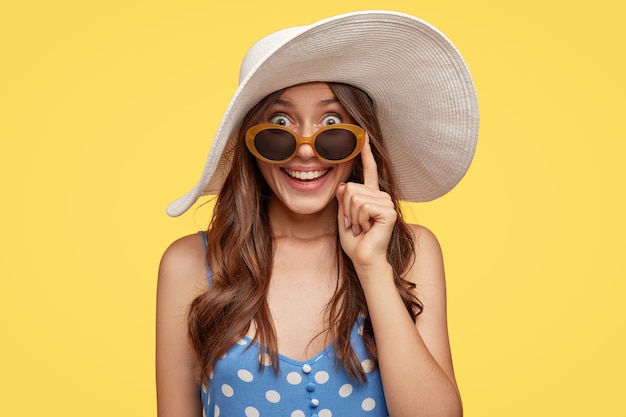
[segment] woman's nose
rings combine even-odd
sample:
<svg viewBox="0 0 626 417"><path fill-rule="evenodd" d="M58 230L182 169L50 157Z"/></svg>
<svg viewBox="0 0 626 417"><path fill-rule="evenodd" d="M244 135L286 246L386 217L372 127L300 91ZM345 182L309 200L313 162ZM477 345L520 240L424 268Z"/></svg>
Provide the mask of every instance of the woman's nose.
<svg viewBox="0 0 626 417"><path fill-rule="evenodd" d="M311 145L307 143L304 143L300 144L297 150L296 156L302 159L306 160L315 157L315 154Z"/></svg>
<svg viewBox="0 0 626 417"><path fill-rule="evenodd" d="M302 159L308 159L312 158L316 156L314 151L311 145L307 143L301 143L298 148L296 155ZM306 125L298 134L302 137L308 138L313 136L315 132L315 127Z"/></svg>

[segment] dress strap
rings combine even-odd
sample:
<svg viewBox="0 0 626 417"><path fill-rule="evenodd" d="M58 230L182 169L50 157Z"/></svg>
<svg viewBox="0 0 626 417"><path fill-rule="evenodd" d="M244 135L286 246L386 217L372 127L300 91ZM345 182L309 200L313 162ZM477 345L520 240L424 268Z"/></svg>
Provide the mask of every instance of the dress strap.
<svg viewBox="0 0 626 417"><path fill-rule="evenodd" d="M205 254L206 255L207 249L206 231L200 231L198 232L201 237ZM209 286L211 285L212 281L212 275L207 263L205 255L205 264L207 273L207 277Z"/></svg>

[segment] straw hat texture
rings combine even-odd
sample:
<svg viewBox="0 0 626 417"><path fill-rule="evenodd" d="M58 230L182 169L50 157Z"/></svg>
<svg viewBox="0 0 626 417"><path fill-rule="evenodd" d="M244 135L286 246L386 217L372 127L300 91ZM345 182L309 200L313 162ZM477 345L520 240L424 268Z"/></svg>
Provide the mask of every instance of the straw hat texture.
<svg viewBox="0 0 626 417"><path fill-rule="evenodd" d="M171 216L180 216L202 195L219 193L232 162L223 151L233 145L228 142L248 111L264 97L281 89L298 84L317 81L346 83L362 89L373 100L403 199L416 202L436 199L451 190L465 174L474 155L478 134L479 112L475 88L465 61L451 41L437 29L423 20L403 13L388 11L359 11L331 17L309 25L284 29L267 36L255 43L245 56L241 67L239 85L226 110L214 138L201 178L189 192L169 205L166 212Z"/></svg>

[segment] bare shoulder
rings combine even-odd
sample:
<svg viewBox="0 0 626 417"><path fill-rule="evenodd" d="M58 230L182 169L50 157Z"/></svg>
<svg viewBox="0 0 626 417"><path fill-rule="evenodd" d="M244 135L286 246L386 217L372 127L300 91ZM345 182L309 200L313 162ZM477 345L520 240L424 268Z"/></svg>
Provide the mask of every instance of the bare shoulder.
<svg viewBox="0 0 626 417"><path fill-rule="evenodd" d="M158 416L196 416L201 415L200 389L195 381L195 365L196 359L193 347L188 338L188 324L187 319L190 303L207 288L208 284L204 258L204 247L199 233L178 239L169 246L163 255L160 263L157 290L156 331L156 371Z"/></svg>
<svg viewBox="0 0 626 417"><path fill-rule="evenodd" d="M196 261L199 258L204 258L204 250L202 240L202 236L199 234L192 234L180 238L173 242L166 250L162 258L162 262L173 262L178 263L183 262L183 263Z"/></svg>
<svg viewBox="0 0 626 417"><path fill-rule="evenodd" d="M412 268L407 275L408 279L416 284L415 293L422 303L424 308L421 314L416 318L416 327L428 349L437 362L456 386L450 348L447 320L446 282L441 248L438 239L427 227L410 225L414 233L415 247L415 261Z"/></svg>
<svg viewBox="0 0 626 417"><path fill-rule="evenodd" d="M159 268L159 287L165 287L177 292L182 291L186 293L192 292L196 294L206 289L208 284L205 263L205 255L201 234L192 234L181 238L175 241L167 248L162 257Z"/></svg>
<svg viewBox="0 0 626 417"><path fill-rule="evenodd" d="M443 258L441 247L437 238L433 232L427 228L421 225L409 224L410 227L413 232L415 256L413 266L407 277L410 280L418 284L424 284L429 281L432 284L443 284L444 278Z"/></svg>
<svg viewBox="0 0 626 417"><path fill-rule="evenodd" d="M413 232L415 240L416 249L435 250L440 251L440 246L437 238L433 232L429 229L423 225L409 224L409 226Z"/></svg>

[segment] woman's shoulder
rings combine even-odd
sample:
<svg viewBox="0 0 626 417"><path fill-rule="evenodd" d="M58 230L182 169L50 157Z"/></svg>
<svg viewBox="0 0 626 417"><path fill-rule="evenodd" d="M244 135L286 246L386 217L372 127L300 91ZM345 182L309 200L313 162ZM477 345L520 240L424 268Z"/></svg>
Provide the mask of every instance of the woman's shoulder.
<svg viewBox="0 0 626 417"><path fill-rule="evenodd" d="M441 247L439 241L433 232L428 228L422 225L408 224L413 234L414 244L414 261L409 275L409 279L414 282L418 281L424 281L430 279L437 281L442 280L444 276L443 269L443 257Z"/></svg>
<svg viewBox="0 0 626 417"><path fill-rule="evenodd" d="M165 282L176 286L180 286L184 289L198 291L206 288L207 284L207 274L204 245L202 240L204 235L197 233L182 237L173 242L165 251L161 259L159 270L159 283Z"/></svg>
<svg viewBox="0 0 626 417"><path fill-rule="evenodd" d="M408 224L409 227L413 235L414 241L415 249L418 253L423 250L440 252L441 249L438 238L436 236L430 229L423 225L413 224Z"/></svg>
<svg viewBox="0 0 626 417"><path fill-rule="evenodd" d="M173 257L177 259L181 258L189 258L204 257L204 245L202 240L205 235L202 233L196 233L184 236L174 241L169 245L164 254L164 257Z"/></svg>

